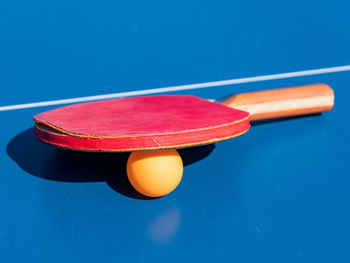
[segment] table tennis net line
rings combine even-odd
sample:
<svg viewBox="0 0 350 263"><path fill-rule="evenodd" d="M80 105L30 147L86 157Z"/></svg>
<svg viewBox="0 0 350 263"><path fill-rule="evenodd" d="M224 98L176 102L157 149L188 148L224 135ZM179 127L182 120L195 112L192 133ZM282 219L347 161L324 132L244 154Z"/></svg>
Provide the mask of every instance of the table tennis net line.
<svg viewBox="0 0 350 263"><path fill-rule="evenodd" d="M308 70L284 73L257 76L240 78L225 80L208 82L193 84L189 84L174 86L151 89L116 93L82 97L65 99L46 101L29 103L12 105L4 106L0 106L0 111L6 111L40 107L75 103L93 101L107 99L126 97L155 94L187 90L214 87L247 83L267 81L272 80L292 78L306 76L325 74L339 72L350 71L350 65L340 66L323 68Z"/></svg>

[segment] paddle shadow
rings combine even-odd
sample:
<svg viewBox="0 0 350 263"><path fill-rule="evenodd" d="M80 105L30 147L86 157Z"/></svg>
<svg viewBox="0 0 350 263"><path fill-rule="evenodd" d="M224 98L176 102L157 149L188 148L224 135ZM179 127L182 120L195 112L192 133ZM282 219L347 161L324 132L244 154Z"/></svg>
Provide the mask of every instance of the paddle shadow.
<svg viewBox="0 0 350 263"><path fill-rule="evenodd" d="M11 159L15 161L20 168L30 174L44 179L63 182L81 183L86 182L101 182L105 181L112 189L121 194L133 198L143 200L154 199L142 195L135 191L127 179L126 170L126 164L130 153L113 153L83 152L60 149L43 143L39 141L34 137L33 128L29 128L11 139L7 146L7 153ZM205 145L207 146L193 147L179 150L185 166L201 160L211 153L215 147L214 145Z"/></svg>
<svg viewBox="0 0 350 263"><path fill-rule="evenodd" d="M271 119L255 121L251 121L251 126L257 126L264 125L277 122L281 122L296 119L300 119L313 117L322 115L322 113L314 113L316 114L306 115L298 116L286 117Z"/></svg>

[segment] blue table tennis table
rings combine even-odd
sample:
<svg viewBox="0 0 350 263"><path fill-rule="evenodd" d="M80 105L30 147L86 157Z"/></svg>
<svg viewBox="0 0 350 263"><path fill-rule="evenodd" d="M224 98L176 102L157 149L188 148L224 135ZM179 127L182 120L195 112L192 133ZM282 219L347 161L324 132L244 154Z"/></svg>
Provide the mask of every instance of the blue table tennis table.
<svg viewBox="0 0 350 263"><path fill-rule="evenodd" d="M4 1L0 1L0 133L0 262L288 262L350 262L350 173L349 148L350 122L349 117L350 79L350 2L345 0L325 1L276 1L141 1ZM246 135L213 145L182 150L185 166L182 182L174 192L162 198L147 201L135 194L126 180L123 164L128 154L104 154L67 151L45 145L34 138L32 117L38 113L67 104L102 98L154 94L191 94L210 99L214 99L241 92L302 85L313 83L327 83L335 90L335 107L330 113L255 124Z"/></svg>

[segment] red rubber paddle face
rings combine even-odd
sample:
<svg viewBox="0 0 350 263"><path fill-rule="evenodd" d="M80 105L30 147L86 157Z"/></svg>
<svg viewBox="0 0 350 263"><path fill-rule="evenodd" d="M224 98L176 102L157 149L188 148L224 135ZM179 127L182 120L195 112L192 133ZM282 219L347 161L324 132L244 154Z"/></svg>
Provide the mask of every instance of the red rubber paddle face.
<svg viewBox="0 0 350 263"><path fill-rule="evenodd" d="M232 109L220 104L191 96L163 95L161 96L151 96L115 99L77 104L63 107L45 112L34 116L36 137L46 143L60 147L78 150L95 151L130 151L160 149L172 149L212 143L241 135L249 129L249 113L239 110Z"/></svg>

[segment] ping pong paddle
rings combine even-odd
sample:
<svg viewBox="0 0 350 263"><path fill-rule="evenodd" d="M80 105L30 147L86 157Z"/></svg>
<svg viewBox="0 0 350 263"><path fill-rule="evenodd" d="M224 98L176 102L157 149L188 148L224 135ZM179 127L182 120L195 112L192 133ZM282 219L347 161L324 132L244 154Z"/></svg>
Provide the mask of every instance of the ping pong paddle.
<svg viewBox="0 0 350 263"><path fill-rule="evenodd" d="M36 137L45 143L64 148L83 151L131 152L175 149L213 143L239 136L248 131L250 121L261 120L318 113L328 111L333 107L334 99L334 91L326 84L313 84L304 86L246 93L234 95L218 103L193 96L183 95L162 95L114 99L102 101L89 102L71 105L48 111L34 116L35 126L34 132Z"/></svg>

